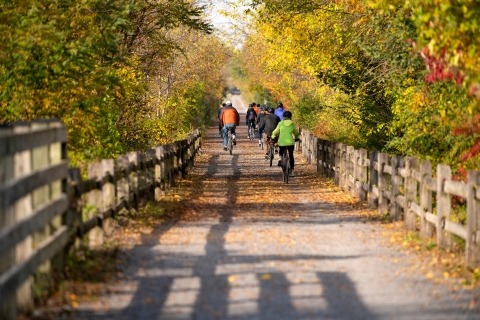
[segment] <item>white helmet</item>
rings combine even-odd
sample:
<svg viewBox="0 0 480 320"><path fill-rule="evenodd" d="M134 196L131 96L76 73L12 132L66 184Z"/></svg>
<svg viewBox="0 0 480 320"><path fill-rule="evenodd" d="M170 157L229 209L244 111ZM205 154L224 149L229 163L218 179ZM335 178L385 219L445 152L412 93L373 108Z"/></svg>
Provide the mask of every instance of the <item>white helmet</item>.
<svg viewBox="0 0 480 320"><path fill-rule="evenodd" d="M231 107L232 105L231 101L229 99L227 102L226 100L226 105L227 107Z"/></svg>

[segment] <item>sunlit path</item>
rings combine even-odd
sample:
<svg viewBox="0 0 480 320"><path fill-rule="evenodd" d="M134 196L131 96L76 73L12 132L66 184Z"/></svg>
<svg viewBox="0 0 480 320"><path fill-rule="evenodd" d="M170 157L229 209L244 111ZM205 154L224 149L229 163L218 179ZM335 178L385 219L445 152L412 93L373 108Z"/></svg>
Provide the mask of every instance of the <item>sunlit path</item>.
<svg viewBox="0 0 480 320"><path fill-rule="evenodd" d="M330 188L328 182L321 180L300 158L298 153L298 175L287 185L281 182L280 168L267 165L257 144L246 139L246 126L240 126L238 143L232 156L223 151L216 126L212 126L208 132L194 170L178 186L190 196L183 199L182 210L176 218L157 224L153 231L132 239L132 244L120 253L121 269L126 279L117 279L108 285L108 290L92 301L81 302L75 314L76 319L332 319L474 319L478 316L468 308L469 292L452 292L450 287L427 280L421 272L404 272L411 269L410 258L406 253L386 246L378 228L365 222L356 214L358 210L350 197ZM233 96L233 105L243 105L239 96ZM127 239L130 235L126 233L121 236Z"/></svg>

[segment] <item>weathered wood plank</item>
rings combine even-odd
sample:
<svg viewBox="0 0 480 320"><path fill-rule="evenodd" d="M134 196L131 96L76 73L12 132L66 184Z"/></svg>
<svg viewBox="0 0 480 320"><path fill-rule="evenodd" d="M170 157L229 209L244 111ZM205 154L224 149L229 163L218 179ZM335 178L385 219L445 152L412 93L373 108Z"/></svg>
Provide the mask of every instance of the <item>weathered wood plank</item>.
<svg viewBox="0 0 480 320"><path fill-rule="evenodd" d="M438 218L437 223L437 243L439 247L450 247L451 243L451 239L450 235L446 233L443 229L443 221L448 220L450 216L451 208L451 196L444 191L444 183L451 179L451 168L446 165L437 165L437 214Z"/></svg>
<svg viewBox="0 0 480 320"><path fill-rule="evenodd" d="M444 192L453 195L459 196L465 198L467 197L466 187L467 185L463 182L461 181L447 180L445 182L444 188Z"/></svg>
<svg viewBox="0 0 480 320"><path fill-rule="evenodd" d="M45 129L22 133L14 133L0 136L0 157L32 149L57 142L67 142L67 128L63 126L61 127Z"/></svg>
<svg viewBox="0 0 480 320"><path fill-rule="evenodd" d="M436 190L437 185L436 183L436 179L431 177L424 177L424 179L422 183L425 185L426 190L431 191L432 191L436 192L437 188Z"/></svg>
<svg viewBox="0 0 480 320"><path fill-rule="evenodd" d="M423 210L431 212L433 211L432 204L432 192L429 190L427 182L434 182L436 187L436 183L431 176L432 174L432 164L428 161L422 161L420 165L421 182L420 185L420 206ZM421 217L420 224L420 235L425 238L428 238L432 236L434 231L431 224L427 222L425 215Z"/></svg>
<svg viewBox="0 0 480 320"><path fill-rule="evenodd" d="M476 268L480 266L480 238L476 237L478 232L480 231L480 201L475 198L475 192L478 191L480 183L480 172L476 171L468 171L468 184L466 188L467 194L466 198L467 202L467 220L466 257L466 261L467 265Z"/></svg>
<svg viewBox="0 0 480 320"><path fill-rule="evenodd" d="M423 218L424 214L424 212L422 208L416 203L414 202L410 202L409 205L409 209L413 212L418 216L422 218Z"/></svg>
<svg viewBox="0 0 480 320"><path fill-rule="evenodd" d="M454 234L466 240L467 238L467 228L464 226L458 223L450 221L451 220L445 220L445 225L444 229L449 232Z"/></svg>
<svg viewBox="0 0 480 320"><path fill-rule="evenodd" d="M438 216L430 212L426 212L425 217L426 221L434 225L435 227L437 224L438 220Z"/></svg>
<svg viewBox="0 0 480 320"><path fill-rule="evenodd" d="M68 199L66 194L62 194L60 197L50 202L39 207L33 212L31 217L25 218L9 228L3 230L0 234L0 257L2 255L28 236L41 228L50 222L50 220L66 211L68 207Z"/></svg>
<svg viewBox="0 0 480 320"><path fill-rule="evenodd" d="M2 299L6 299L15 293L15 290L28 278L29 278L42 263L52 258L57 253L65 247L70 237L74 234L73 230L68 230L68 226L63 226L57 230L46 240L39 245L26 260L19 263L5 273L0 276L0 295Z"/></svg>
<svg viewBox="0 0 480 320"><path fill-rule="evenodd" d="M417 181L411 174L405 178L404 188L405 192L404 205L405 210L404 219L405 225L408 230L415 230L416 226L416 215L409 209L408 202L415 202L417 197ZM410 173L414 171L418 168L418 159L415 157L407 157L406 160L405 167Z"/></svg>
<svg viewBox="0 0 480 320"><path fill-rule="evenodd" d="M5 209L14 204L17 200L38 188L49 184L55 181L67 178L68 172L68 165L66 160L64 160L58 164L51 165L40 171L35 172L10 181L0 186L0 209Z"/></svg>

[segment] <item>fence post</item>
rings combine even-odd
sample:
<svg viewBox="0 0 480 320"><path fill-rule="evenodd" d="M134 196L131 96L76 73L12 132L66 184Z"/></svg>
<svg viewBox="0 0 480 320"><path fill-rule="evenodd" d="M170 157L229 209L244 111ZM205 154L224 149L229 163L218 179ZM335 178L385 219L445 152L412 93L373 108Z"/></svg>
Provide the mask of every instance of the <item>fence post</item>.
<svg viewBox="0 0 480 320"><path fill-rule="evenodd" d="M155 156L156 162L155 160L154 175L154 197L155 201L159 201L162 195L161 182L162 184L161 178L162 180L162 166L163 148L159 146L158 146L154 149L155 151Z"/></svg>
<svg viewBox="0 0 480 320"><path fill-rule="evenodd" d="M392 196L390 204L390 216L392 220L399 220L401 216L401 206L397 202L397 197L400 193L400 189L403 183L403 179L398 170L403 166L403 159L401 156L393 155L391 159L392 168L391 189L391 196Z"/></svg>
<svg viewBox="0 0 480 320"><path fill-rule="evenodd" d="M409 230L415 230L416 215L415 212L411 211L408 204L412 201L416 201L417 193L417 181L411 176L411 171L416 170L418 166L418 159L415 157L407 157L405 167L407 174L405 178L405 195L404 199L405 227Z"/></svg>
<svg viewBox="0 0 480 320"><path fill-rule="evenodd" d="M352 194L353 194L354 184L355 184L355 180L351 181L351 175L354 180L354 147L352 146L347 146L346 149L346 190L347 190Z"/></svg>
<svg viewBox="0 0 480 320"><path fill-rule="evenodd" d="M334 161L335 173L334 171L335 177L335 185L339 186L340 184L341 174L340 170L341 162L341 143L334 143L332 147L332 151L334 155Z"/></svg>
<svg viewBox="0 0 480 320"><path fill-rule="evenodd" d="M14 155L8 155L0 158L0 183L5 183L14 179ZM0 314L7 320L13 320L17 319L17 313L16 298L14 294L9 300L3 299L0 300ZM5 228L9 227L15 223L15 205L5 209L0 209L0 231ZM10 268L15 264L15 248L12 248L11 250L0 257L0 274L1 274ZM13 132L13 128L0 128L0 135L9 135Z"/></svg>
<svg viewBox="0 0 480 320"><path fill-rule="evenodd" d="M378 201L378 210L381 215L388 213L388 198L384 195L384 191L388 191L388 182L387 173L384 172L384 168L388 165L388 154L384 153L379 153L378 156L378 185L379 196Z"/></svg>
<svg viewBox="0 0 480 320"><path fill-rule="evenodd" d="M341 158L340 165L340 187L342 190L346 190L348 176L347 178L347 145L341 144L340 153L340 160Z"/></svg>
<svg viewBox="0 0 480 320"><path fill-rule="evenodd" d="M480 200L476 194L480 185L480 172L476 171L469 171L468 173L467 206L467 225L466 254L466 262L468 266L475 267L480 266Z"/></svg>
<svg viewBox="0 0 480 320"><path fill-rule="evenodd" d="M115 205L115 184L114 159L103 159L101 162L102 171L101 174L101 179L103 180L102 187L102 204L101 209L103 213L110 209L114 211ZM112 216L109 217L101 216L102 222L102 227L104 231L106 236L112 235L115 227L115 221L113 215L116 213L112 212ZM109 175L111 176L107 179L105 178Z"/></svg>
<svg viewBox="0 0 480 320"><path fill-rule="evenodd" d="M360 194L361 183L360 182L360 169L361 163L360 154L360 150L354 149L353 152L353 195L357 198L359 198Z"/></svg>
<svg viewBox="0 0 480 320"><path fill-rule="evenodd" d="M88 219L94 218L99 215L99 213L103 206L102 201L102 191L99 189L94 189L89 192L88 197L88 204L94 206L94 210L92 207L88 212ZM100 247L104 241L104 233L102 228L96 226L88 232L88 247L92 249ZM102 179L102 167L101 163L97 162L89 163L88 172L88 179L95 179L97 183L101 183Z"/></svg>
<svg viewBox="0 0 480 320"><path fill-rule="evenodd" d="M131 204L130 197L130 178L129 180L130 172L130 163L127 155L121 155L117 157L117 168L122 170L124 174L123 177L116 182L117 190L117 201L125 201L125 206L126 210L130 211Z"/></svg>
<svg viewBox="0 0 480 320"><path fill-rule="evenodd" d="M74 250L79 250L82 248L84 239L84 229L82 213L82 196L83 192L82 187L82 180L80 170L79 168L69 168L69 186L70 184L69 201L70 203L67 222L71 229L72 228L77 229L77 236L74 241L73 246Z"/></svg>
<svg viewBox="0 0 480 320"><path fill-rule="evenodd" d="M22 311L33 310L33 298L32 291L33 277L29 277L17 290L16 295L16 301L18 310ZM18 178L30 174L32 171L32 157L31 150L27 150L25 151L14 153L14 178ZM32 194L27 194L15 203L15 220L13 224L32 215L33 211L32 202L33 204ZM21 262L28 258L32 252L33 244L33 236L28 236L23 241L16 245L15 254L15 263ZM30 125L18 125L13 128L14 133L21 133L30 131Z"/></svg>
<svg viewBox="0 0 480 320"><path fill-rule="evenodd" d="M335 153L336 143L334 142L329 142L328 145L327 154L328 164L330 165L328 177L332 178L335 180L336 175L335 164Z"/></svg>
<svg viewBox="0 0 480 320"><path fill-rule="evenodd" d="M450 247L451 243L451 238L449 234L444 231L445 220L449 218L451 209L451 196L445 193L444 190L445 181L451 179L451 168L446 165L437 165L437 226L436 224L437 232L437 243L439 247Z"/></svg>
<svg viewBox="0 0 480 320"><path fill-rule="evenodd" d="M378 151L371 151L369 154L369 162L370 160L369 169L369 179L368 183L369 183L368 199L368 203L371 207L376 208L378 205L378 199L375 194L374 196L373 189L374 186L378 188L378 172L375 168L375 164L378 160Z"/></svg>
<svg viewBox="0 0 480 320"><path fill-rule="evenodd" d="M138 152L138 165L137 169L139 196L139 200L146 196L145 195L147 184L147 178L146 155L143 151L139 151L141 152Z"/></svg>
<svg viewBox="0 0 480 320"><path fill-rule="evenodd" d="M420 206L423 211L422 215L420 219L420 235L425 238L433 236L433 229L431 224L426 220L426 216L425 212L432 212L432 192L428 190L426 182L426 178L431 178L432 174L432 164L428 161L422 161L420 165L421 182L420 185Z"/></svg>
<svg viewBox="0 0 480 320"><path fill-rule="evenodd" d="M166 151L164 147L165 146L158 146L157 148L159 153L160 177L160 195L165 195L166 187L166 180L165 178L167 173L166 168Z"/></svg>
<svg viewBox="0 0 480 320"><path fill-rule="evenodd" d="M360 192L358 196L361 201L366 201L367 199L367 192L364 188L363 186L368 183L368 172L367 167L365 164L367 159L368 151L365 149L360 149L358 153L359 153L360 162L359 165L359 176L358 176L360 184L358 192Z"/></svg>
<svg viewBox="0 0 480 320"><path fill-rule="evenodd" d="M156 149L148 149L146 152L146 157L147 157L146 161L147 167L146 174L147 172L147 184L148 196L148 200L151 201L155 200L155 192L156 186L155 173L157 164Z"/></svg>
<svg viewBox="0 0 480 320"><path fill-rule="evenodd" d="M138 214L139 206L139 181L138 177L139 167L139 152L137 151L133 151L135 152L130 152L127 154L128 160L130 164L130 174L129 176L130 188L129 188L133 194L132 203L131 209L134 209Z"/></svg>

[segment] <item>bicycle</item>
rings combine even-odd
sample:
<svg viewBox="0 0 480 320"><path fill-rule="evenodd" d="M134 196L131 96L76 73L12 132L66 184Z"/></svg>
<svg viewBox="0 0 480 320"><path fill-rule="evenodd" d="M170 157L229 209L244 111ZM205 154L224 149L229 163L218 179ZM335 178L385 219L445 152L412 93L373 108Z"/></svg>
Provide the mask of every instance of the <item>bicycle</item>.
<svg viewBox="0 0 480 320"><path fill-rule="evenodd" d="M253 127L254 126L250 126L249 133L248 132L248 136L250 140L250 141L254 139L255 135L255 131Z"/></svg>
<svg viewBox="0 0 480 320"><path fill-rule="evenodd" d="M272 167L275 151L274 141L271 139L268 140L267 153L267 160L269 160L270 166L271 167ZM262 143L262 149L263 147L263 141Z"/></svg>
<svg viewBox="0 0 480 320"><path fill-rule="evenodd" d="M290 163L289 154L287 148L285 148L283 155L282 162L283 180L283 182L288 184L289 176L290 172Z"/></svg>
<svg viewBox="0 0 480 320"><path fill-rule="evenodd" d="M232 155L234 143L233 145L233 136L231 130L232 129L228 129L228 133L227 131L228 137L227 144L227 148L230 154L231 155Z"/></svg>

